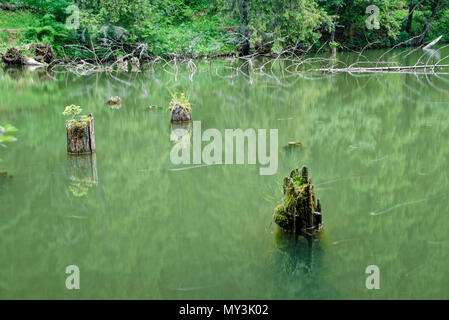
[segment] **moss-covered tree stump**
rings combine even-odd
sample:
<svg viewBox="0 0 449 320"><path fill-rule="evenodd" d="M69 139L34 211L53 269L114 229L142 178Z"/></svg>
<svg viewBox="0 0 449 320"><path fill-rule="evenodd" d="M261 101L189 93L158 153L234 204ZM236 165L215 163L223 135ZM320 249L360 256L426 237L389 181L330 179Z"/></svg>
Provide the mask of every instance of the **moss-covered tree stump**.
<svg viewBox="0 0 449 320"><path fill-rule="evenodd" d="M311 236L317 231L322 229L321 205L320 200L315 201L314 188L308 176L308 170L306 166L303 166L300 173L298 169L291 170L290 177L285 177L283 183L283 204L277 206L274 211L274 220L283 230L296 233L295 235Z"/></svg>
<svg viewBox="0 0 449 320"><path fill-rule="evenodd" d="M72 120L68 121L66 125L67 133L67 150L69 154L87 154L95 152L95 143L94 120L92 114L88 114L90 115L80 120Z"/></svg>

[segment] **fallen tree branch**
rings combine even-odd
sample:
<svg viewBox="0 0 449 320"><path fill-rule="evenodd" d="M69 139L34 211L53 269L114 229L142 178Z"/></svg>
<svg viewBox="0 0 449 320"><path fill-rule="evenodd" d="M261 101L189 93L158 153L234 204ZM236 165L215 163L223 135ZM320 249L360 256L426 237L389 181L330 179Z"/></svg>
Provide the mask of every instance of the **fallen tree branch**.
<svg viewBox="0 0 449 320"><path fill-rule="evenodd" d="M352 67L346 68L327 68L313 69L313 71L317 71L332 72L336 73L341 72L347 72L351 73L360 72L375 72L396 71L407 70L424 69L447 68L449 68L449 65L427 65L405 66L382 67L375 67L353 68Z"/></svg>

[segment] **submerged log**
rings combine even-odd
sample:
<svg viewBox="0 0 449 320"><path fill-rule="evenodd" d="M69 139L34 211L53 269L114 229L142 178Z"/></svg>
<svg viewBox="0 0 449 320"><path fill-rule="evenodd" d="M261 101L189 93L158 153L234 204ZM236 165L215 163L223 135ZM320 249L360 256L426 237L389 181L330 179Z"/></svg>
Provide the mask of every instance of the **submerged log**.
<svg viewBox="0 0 449 320"><path fill-rule="evenodd" d="M308 237L312 236L315 232L322 229L321 203L319 198L315 203L314 187L308 175L308 168L304 165L299 172L299 169L291 170L290 177L284 177L283 190L284 198L283 203L275 208L274 215L274 220L283 230L294 232L296 236L301 235Z"/></svg>
<svg viewBox="0 0 449 320"><path fill-rule="evenodd" d="M320 71L338 73L338 72L357 73L380 72L399 72L409 70L413 70L413 71L421 69L431 69L433 70L437 68L449 68L449 64L443 64L439 65L435 64L433 65L424 65L402 66L380 67L360 67L338 68L329 68L313 69L313 71Z"/></svg>
<svg viewBox="0 0 449 320"><path fill-rule="evenodd" d="M68 121L66 126L67 132L67 150L69 154L86 154L95 152L95 142L94 123L94 119L91 113L87 118L79 120L72 120Z"/></svg>

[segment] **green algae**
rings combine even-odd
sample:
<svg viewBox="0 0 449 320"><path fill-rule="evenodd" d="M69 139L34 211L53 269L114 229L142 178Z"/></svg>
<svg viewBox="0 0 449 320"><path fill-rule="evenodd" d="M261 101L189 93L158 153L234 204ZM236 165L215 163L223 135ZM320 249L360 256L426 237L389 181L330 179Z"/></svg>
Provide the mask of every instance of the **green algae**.
<svg viewBox="0 0 449 320"><path fill-rule="evenodd" d="M276 224L285 231L294 232L300 235L311 236L316 232L322 230L321 208L321 204L320 200L316 201L314 193L314 187L308 175L308 168L303 165L301 172L297 169L292 170L289 177L285 177L283 183L283 204L278 205L274 210L273 218Z"/></svg>

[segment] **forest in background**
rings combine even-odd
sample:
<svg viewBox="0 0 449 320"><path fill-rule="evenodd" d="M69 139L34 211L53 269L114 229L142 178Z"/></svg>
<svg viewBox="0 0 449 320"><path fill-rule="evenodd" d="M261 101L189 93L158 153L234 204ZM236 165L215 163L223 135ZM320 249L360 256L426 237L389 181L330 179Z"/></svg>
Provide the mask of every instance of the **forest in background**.
<svg viewBox="0 0 449 320"><path fill-rule="evenodd" d="M53 47L58 57L77 58L85 59L105 56L112 59L131 53L139 58L160 56L164 57L179 56L196 58L235 55L286 53L295 55L334 48L338 50L360 50L368 48L421 45L443 35L441 42L449 42L449 0L149 0L0 0L0 52L4 53L9 47L39 42Z"/></svg>

